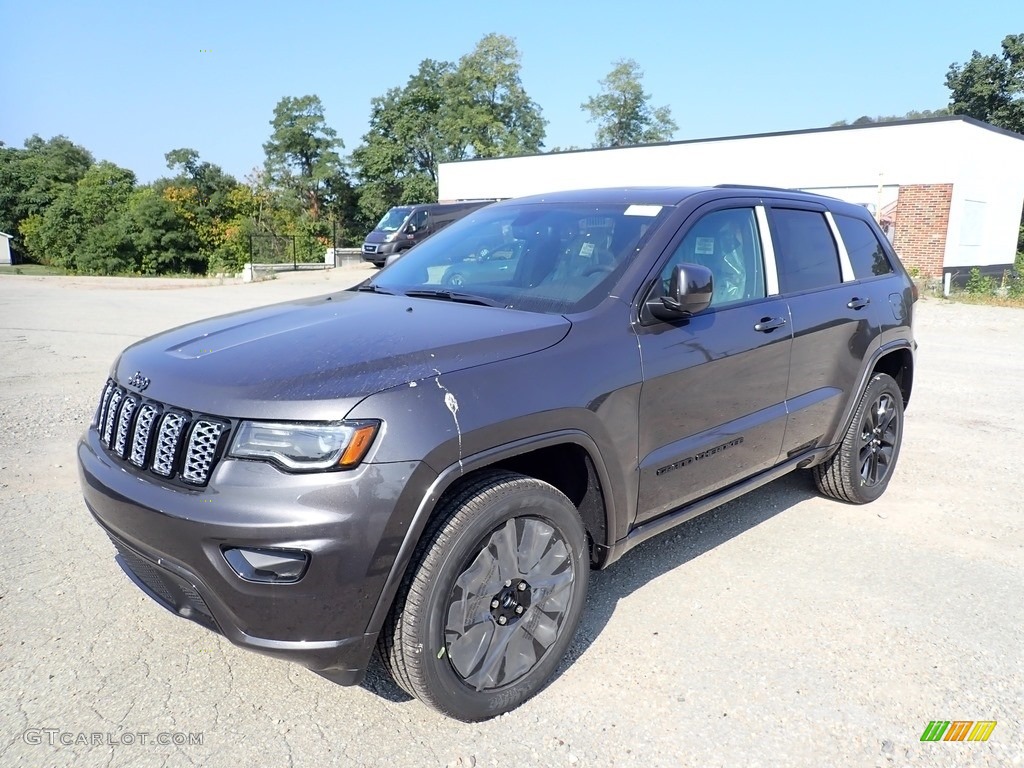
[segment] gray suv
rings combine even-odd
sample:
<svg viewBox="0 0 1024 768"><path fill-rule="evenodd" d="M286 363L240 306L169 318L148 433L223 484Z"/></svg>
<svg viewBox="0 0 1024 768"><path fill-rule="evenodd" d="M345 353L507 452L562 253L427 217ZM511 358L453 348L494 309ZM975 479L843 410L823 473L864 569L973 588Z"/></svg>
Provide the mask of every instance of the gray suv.
<svg viewBox="0 0 1024 768"><path fill-rule="evenodd" d="M124 571L158 603L246 648L303 665L344 685L360 683L375 647L399 686L449 716L471 722L513 709L545 686L569 646L584 607L590 568L605 568L637 544L793 470L810 469L822 493L849 503L871 502L886 490L898 458L916 356L911 319L917 291L866 209L825 197L777 189L724 186L576 191L507 201L478 209L352 290L252 310L180 327L132 345L116 360L78 454L84 501L113 544ZM451 264L481 251L480 242L515 254L507 270L464 270L453 286Z"/></svg>

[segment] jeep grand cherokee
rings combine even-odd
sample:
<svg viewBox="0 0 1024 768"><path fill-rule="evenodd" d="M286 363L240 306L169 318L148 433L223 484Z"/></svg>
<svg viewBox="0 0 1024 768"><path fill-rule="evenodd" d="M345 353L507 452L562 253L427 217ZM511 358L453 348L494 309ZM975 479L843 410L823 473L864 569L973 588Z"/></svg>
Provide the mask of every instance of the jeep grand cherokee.
<svg viewBox="0 0 1024 768"><path fill-rule="evenodd" d="M477 721L512 709L542 688L564 655L583 611L590 568L605 568L638 543L795 469L810 469L822 493L853 504L873 501L887 488L898 457L915 364L912 313L917 293L894 252L864 207L775 188L722 187L582 190L508 201L480 208L354 289L197 322L138 342L115 361L78 454L84 501L112 541L125 572L158 603L254 651L294 661L346 685L360 682L375 647L400 687L451 717ZM463 269L457 286L445 278L480 242L501 240L512 255L501 272Z"/></svg>

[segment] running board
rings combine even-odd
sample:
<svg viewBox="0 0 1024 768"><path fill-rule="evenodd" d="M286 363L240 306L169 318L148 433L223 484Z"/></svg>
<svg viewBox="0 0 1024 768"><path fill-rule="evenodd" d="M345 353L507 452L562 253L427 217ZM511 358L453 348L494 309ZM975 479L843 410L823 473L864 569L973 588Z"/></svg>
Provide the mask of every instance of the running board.
<svg viewBox="0 0 1024 768"><path fill-rule="evenodd" d="M790 459L783 463L717 493L677 509L633 528L627 536L604 550L600 568L604 568L623 556L627 552L638 545L685 522L735 499L761 486L771 482L797 469L810 466L825 458L834 450L835 446L827 446L817 448Z"/></svg>

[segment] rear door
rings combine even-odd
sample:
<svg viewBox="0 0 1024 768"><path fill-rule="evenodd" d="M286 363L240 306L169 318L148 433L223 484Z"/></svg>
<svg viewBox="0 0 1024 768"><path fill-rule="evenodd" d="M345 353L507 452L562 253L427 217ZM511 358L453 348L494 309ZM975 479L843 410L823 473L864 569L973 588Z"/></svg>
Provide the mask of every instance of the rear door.
<svg viewBox="0 0 1024 768"><path fill-rule="evenodd" d="M774 465L779 457L787 417L785 408L791 339L787 304L778 296L769 243L762 240L766 221L763 208L753 200L706 205L690 216L667 249L658 268L658 280L663 286L676 263L698 263L711 269L716 287L711 307L693 317L679 321L642 323L637 326L643 369L639 414L640 488L636 523L653 518Z"/></svg>
<svg viewBox="0 0 1024 768"><path fill-rule="evenodd" d="M857 394L850 391L858 382L862 365L872 343L877 343L881 314L888 310L888 280L856 280L849 256L832 214L821 204L769 200L768 210L781 293L788 303L792 321L792 354L786 400L789 413L782 448L783 459L832 441L848 399ZM862 232L855 221L843 224L852 232Z"/></svg>

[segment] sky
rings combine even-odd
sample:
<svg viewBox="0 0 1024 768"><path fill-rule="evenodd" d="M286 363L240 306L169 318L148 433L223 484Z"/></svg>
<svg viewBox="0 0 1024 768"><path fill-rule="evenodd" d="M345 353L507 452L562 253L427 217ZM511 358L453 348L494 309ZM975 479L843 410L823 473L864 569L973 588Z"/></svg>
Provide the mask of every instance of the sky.
<svg viewBox="0 0 1024 768"><path fill-rule="evenodd" d="M223 0L159 2L0 0L0 141L19 148L32 133L47 138L63 134L101 158L133 170L141 183L169 174L163 153L187 146L241 180L263 162L274 106L282 97L316 94L324 105L327 122L344 142L344 155L357 147L368 127L371 99L407 82L423 59L456 61L491 31L514 37L522 56L522 84L548 121L545 147L592 147L595 128L579 105L595 93L617 59L634 58L644 72L643 85L653 107L668 105L679 128L673 138L683 140L822 127L838 120L939 108L949 103L944 78L951 63L968 61L972 52L997 53L1004 35L1024 32L1024 4L1018 0L990 0L980 3L913 0L872 3L784 0L776 3L607 0L376 2L272 2Z"/></svg>

